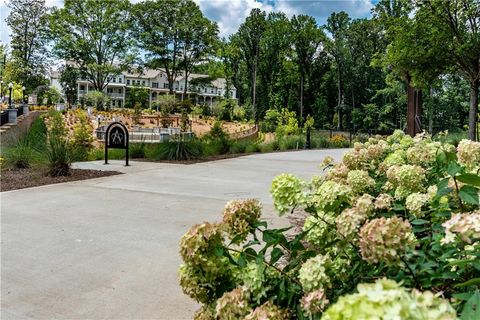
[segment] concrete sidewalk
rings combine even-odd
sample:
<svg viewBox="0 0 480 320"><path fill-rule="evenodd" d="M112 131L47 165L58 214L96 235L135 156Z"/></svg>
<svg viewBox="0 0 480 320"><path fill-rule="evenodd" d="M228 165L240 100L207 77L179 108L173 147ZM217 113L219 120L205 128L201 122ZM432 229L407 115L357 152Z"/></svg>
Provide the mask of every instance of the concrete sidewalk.
<svg viewBox="0 0 480 320"><path fill-rule="evenodd" d="M197 308L196 303L183 294L178 284L177 271L181 260L178 253L178 241L191 225L205 221L217 221L221 219L221 210L229 199L255 197L264 202L264 215L266 219L278 224L282 223L273 212L271 199L268 192L272 179L280 173L289 172L308 179L314 174L321 174L318 165L326 155L330 155L339 160L346 149L261 154L191 165L139 162L132 162L130 167L123 167L122 161L113 161L106 167L101 161L75 164L79 168L123 171L125 174L102 178L39 187L1 193L1 319L190 319Z"/></svg>

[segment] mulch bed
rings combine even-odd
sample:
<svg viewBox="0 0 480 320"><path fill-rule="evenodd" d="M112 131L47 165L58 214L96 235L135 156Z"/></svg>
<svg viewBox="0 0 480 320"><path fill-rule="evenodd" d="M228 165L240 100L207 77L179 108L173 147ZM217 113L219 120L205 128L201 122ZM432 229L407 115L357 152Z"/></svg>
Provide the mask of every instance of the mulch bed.
<svg viewBox="0 0 480 320"><path fill-rule="evenodd" d="M120 172L114 171L85 170L81 169L70 169L70 176L60 177L51 177L47 175L44 170L31 168L29 169L2 169L0 175L0 191L7 191L45 185L74 181L96 178L121 174Z"/></svg>

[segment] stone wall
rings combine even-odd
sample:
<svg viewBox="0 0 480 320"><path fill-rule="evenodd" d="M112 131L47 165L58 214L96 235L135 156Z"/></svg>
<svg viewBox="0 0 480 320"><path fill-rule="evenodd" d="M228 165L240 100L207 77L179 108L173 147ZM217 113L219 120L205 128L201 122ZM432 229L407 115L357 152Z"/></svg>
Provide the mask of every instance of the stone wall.
<svg viewBox="0 0 480 320"><path fill-rule="evenodd" d="M8 146L13 144L21 137L26 133L32 124L42 113L41 111L30 111L28 115L23 115L18 118L16 124L6 124L0 127L0 147Z"/></svg>

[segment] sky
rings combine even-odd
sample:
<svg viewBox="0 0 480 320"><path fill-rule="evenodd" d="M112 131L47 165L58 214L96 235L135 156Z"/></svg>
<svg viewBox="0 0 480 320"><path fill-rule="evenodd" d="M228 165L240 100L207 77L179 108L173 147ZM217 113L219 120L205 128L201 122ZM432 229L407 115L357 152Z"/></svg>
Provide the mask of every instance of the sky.
<svg viewBox="0 0 480 320"><path fill-rule="evenodd" d="M267 12L280 11L285 13L289 17L299 14L307 14L315 17L319 25L325 24L329 15L333 12L345 11L353 18L358 18L369 17L372 6L373 7L375 0L194 0L200 7L206 17L218 23L220 33L220 37L226 37L235 32L248 15L252 8L259 8ZM6 4L10 0L0 0L0 40L2 44L9 43L9 37L10 31L5 21L9 13L9 9ZM63 6L63 0L46 0L47 6ZM141 0L129 0L132 2L138 2Z"/></svg>

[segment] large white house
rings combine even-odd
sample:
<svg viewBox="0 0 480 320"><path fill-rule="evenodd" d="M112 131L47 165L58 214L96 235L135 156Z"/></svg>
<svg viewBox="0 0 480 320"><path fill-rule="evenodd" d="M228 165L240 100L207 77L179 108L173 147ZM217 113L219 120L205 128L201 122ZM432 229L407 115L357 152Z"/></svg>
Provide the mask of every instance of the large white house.
<svg viewBox="0 0 480 320"><path fill-rule="evenodd" d="M125 103L126 89L129 87L141 87L149 89L150 104L156 100L160 95L169 93L169 89L167 76L164 70L145 69L141 72L124 72L119 75L109 77L108 83L105 89L105 93L110 96L112 107L124 107ZM212 105L213 102L227 96L226 92L227 87L225 78L219 78L212 81L194 85L190 84L190 80L198 78L206 78L209 76L202 74L192 74L188 76L186 97L184 92L185 78L183 74L177 76L173 86L175 94L180 100L189 99L199 104L207 104ZM88 80L79 80L77 83L77 96L79 100L94 88ZM59 81L60 72L52 72L50 75L50 82L52 86L63 92L62 88ZM228 96L236 100L236 88L230 85L230 92Z"/></svg>

